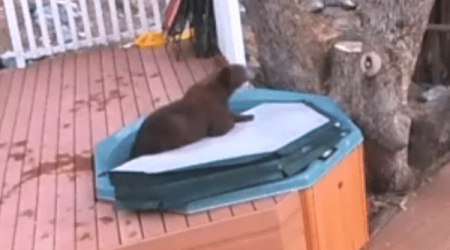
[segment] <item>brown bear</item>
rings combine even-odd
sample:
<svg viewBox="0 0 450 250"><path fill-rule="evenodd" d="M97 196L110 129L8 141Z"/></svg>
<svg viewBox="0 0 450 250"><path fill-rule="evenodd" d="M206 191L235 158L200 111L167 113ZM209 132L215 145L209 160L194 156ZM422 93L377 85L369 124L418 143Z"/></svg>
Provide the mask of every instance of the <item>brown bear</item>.
<svg viewBox="0 0 450 250"><path fill-rule="evenodd" d="M131 159L142 155L153 154L180 147L197 141L208 136L218 136L223 135L229 131L234 127L235 122L248 121L254 118L250 115L245 116L237 114L228 109L228 100L232 93L244 83L248 80L246 69L240 65L227 65L220 70L211 74L201 81L193 85L187 92L182 99L169 104L157 110L151 114L145 119L136 136L135 140L131 153Z"/></svg>

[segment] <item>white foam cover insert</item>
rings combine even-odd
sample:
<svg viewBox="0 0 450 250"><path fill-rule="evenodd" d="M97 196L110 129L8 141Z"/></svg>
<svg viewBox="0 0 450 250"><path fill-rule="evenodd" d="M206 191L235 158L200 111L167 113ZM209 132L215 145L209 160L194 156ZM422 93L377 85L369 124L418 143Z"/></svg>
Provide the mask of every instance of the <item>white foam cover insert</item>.
<svg viewBox="0 0 450 250"><path fill-rule="evenodd" d="M189 145L172 150L152 155L143 156L127 162L112 171L122 171L150 173L160 173L185 168L190 166L239 157L252 155L262 153L269 153L277 150L315 129L327 123L329 119L303 103L270 103L266 104L262 104L244 112L241 114L254 114L254 121L236 123L235 127L223 136L205 138Z"/></svg>

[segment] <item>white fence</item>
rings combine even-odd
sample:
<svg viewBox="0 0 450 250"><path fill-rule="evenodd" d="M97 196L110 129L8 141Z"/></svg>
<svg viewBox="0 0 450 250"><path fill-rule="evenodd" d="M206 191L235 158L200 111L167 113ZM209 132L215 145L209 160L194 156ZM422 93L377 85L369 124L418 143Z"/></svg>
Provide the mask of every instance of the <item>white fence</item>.
<svg viewBox="0 0 450 250"><path fill-rule="evenodd" d="M37 0L3 0L12 44L12 51L7 55L16 58L17 66L21 68L26 67L26 60L85 47L133 39L141 31L161 30L161 14L168 0Z"/></svg>

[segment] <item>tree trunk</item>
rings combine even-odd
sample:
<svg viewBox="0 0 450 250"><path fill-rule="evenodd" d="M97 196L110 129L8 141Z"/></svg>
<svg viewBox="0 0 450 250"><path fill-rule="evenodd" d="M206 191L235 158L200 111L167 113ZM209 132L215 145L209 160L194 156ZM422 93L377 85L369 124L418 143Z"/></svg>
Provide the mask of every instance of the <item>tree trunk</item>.
<svg viewBox="0 0 450 250"><path fill-rule="evenodd" d="M267 87L296 90L326 94L338 101L341 105L362 129L366 139L366 161L372 190L378 192L393 191L404 191L416 186L416 174L408 164L408 148L411 119L405 112L408 98L408 89L422 42L433 0L402 0L392 1L370 0L358 0L356 9L349 11L349 0L305 0L301 1L283 0L266 0L262 1L242 0L246 10L242 17L247 55L250 67L255 71L255 82ZM318 9L310 6L323 6ZM319 11L313 14L310 10Z"/></svg>

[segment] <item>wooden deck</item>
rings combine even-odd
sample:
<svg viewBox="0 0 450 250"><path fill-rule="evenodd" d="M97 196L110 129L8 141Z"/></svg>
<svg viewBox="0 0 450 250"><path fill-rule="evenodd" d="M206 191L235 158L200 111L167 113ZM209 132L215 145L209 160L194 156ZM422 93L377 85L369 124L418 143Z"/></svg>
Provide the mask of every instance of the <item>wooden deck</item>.
<svg viewBox="0 0 450 250"><path fill-rule="evenodd" d="M214 68L213 60L196 59L189 49L185 49L180 62L175 61L171 50L161 49L153 50L124 49L108 47L58 57L37 63L25 70L6 70L0 72L0 249L40 249L44 250L61 249L108 249L182 229L208 223L274 206L276 198L243 204L199 214L186 216L177 214L116 211L111 204L95 201L91 160L92 147L96 142L137 117L181 97L187 88Z"/></svg>
<svg viewBox="0 0 450 250"><path fill-rule="evenodd" d="M192 215L155 212L130 212L116 210L112 204L95 200L91 154L95 143L134 119L181 97L194 82L203 78L217 66L214 59L197 59L184 43L182 61L174 61L173 51L162 48L155 50L122 49L115 47L105 47L63 56L37 63L25 70L8 70L0 72L0 250L73 250L110 249L133 250L194 250L244 250L248 249L269 250L334 250L346 249L358 250L367 240L367 232L363 161L361 146L340 163L328 176L309 189L285 195L235 205Z"/></svg>
<svg viewBox="0 0 450 250"><path fill-rule="evenodd" d="M408 201L406 204L407 210L397 213L391 220L369 243L366 249L369 250L443 250L450 249L450 187L449 183L450 175L450 164L448 164L434 176L431 182L424 185L415 192L408 195Z"/></svg>

